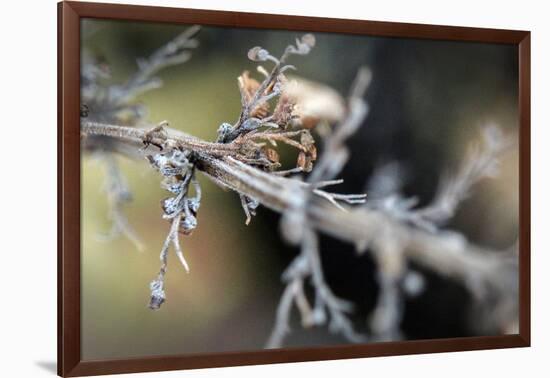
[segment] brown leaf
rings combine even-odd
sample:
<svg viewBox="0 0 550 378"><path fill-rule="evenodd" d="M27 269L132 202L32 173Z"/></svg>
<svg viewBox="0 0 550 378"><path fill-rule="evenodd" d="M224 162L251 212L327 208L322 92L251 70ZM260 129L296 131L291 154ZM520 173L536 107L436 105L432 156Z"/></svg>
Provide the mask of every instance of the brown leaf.
<svg viewBox="0 0 550 378"><path fill-rule="evenodd" d="M260 83L249 75L249 71L244 71L238 78L238 82L240 91L244 101L247 105L251 101L260 86ZM269 113L269 105L266 101L258 106L251 110L250 116L260 118L265 118ZM265 91L268 93L269 89Z"/></svg>

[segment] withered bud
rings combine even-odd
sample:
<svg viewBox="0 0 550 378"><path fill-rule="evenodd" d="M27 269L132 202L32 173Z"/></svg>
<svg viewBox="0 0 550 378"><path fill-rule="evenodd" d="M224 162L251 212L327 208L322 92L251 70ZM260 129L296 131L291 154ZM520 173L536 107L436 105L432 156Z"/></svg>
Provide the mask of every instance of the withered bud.
<svg viewBox="0 0 550 378"><path fill-rule="evenodd" d="M311 48L312 48L315 46L316 40L314 35L309 33L304 35L301 38L301 42Z"/></svg>
<svg viewBox="0 0 550 378"><path fill-rule="evenodd" d="M186 216L180 224L180 228L179 231L184 234L187 235L191 234L196 227L197 225L197 221L196 217L191 214L187 214Z"/></svg>
<svg viewBox="0 0 550 378"><path fill-rule="evenodd" d="M315 37L311 34L304 34L300 39L296 39L296 48L292 47L294 46L289 46L290 51L296 54L305 55L309 53L314 46L315 44Z"/></svg>
<svg viewBox="0 0 550 378"><path fill-rule="evenodd" d="M267 60L269 56L269 52L261 47L259 46L255 46L257 47L254 47L249 50L247 55L250 60L255 61L265 61Z"/></svg>
<svg viewBox="0 0 550 378"><path fill-rule="evenodd" d="M150 283L151 296L149 305L149 309L158 310L165 301L166 297L163 287L165 283L160 279L155 280Z"/></svg>

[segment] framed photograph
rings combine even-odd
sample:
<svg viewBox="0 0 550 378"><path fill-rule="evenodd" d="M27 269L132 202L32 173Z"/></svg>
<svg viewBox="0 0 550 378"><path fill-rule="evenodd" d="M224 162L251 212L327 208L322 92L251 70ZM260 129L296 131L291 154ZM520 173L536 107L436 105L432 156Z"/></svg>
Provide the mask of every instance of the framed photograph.
<svg viewBox="0 0 550 378"><path fill-rule="evenodd" d="M76 376L516 347L530 346L530 32L519 31L76 2L59 2L58 127L58 262L58 374Z"/></svg>

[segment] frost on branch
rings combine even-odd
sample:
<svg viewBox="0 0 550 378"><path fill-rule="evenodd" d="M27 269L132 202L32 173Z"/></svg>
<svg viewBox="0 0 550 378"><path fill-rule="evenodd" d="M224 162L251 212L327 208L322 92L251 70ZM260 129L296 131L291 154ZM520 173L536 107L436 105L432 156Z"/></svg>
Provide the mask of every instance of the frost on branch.
<svg viewBox="0 0 550 378"><path fill-rule="evenodd" d="M153 76L161 67L186 61L189 57L189 50L197 45L194 36L198 29L191 28L139 64L139 72L124 85L102 85L108 74L102 65L83 65L82 142L85 150L111 156L116 153L148 161L162 178L162 186L170 195L160 202L164 218L170 227L160 253L161 266L158 275L150 284L151 295L149 307L156 310L166 301L165 275L167 271L169 250L173 250L186 271L190 269L180 245L179 234L189 235L196 227L202 193L195 176L202 173L220 187L234 191L238 196L248 225L260 205L282 214L279 231L284 241L299 247L300 252L281 275L284 288L276 312L274 326L266 345L270 348L281 347L289 334L292 310L297 310L303 327L326 327L351 342L395 340L402 338L401 324L405 307L405 298L417 296L427 287L423 275L412 264L464 285L480 307L491 302L487 317L502 329L511 329L517 321L517 260L512 252L491 250L471 243L460 233L443 228L480 179L496 176L499 157L512 142L495 127L484 128L480 144L475 143L459 168L443 175L436 196L427 206L421 207L415 197L406 196L400 191L406 175L401 164L394 162L381 167L368 181L369 201L364 193L346 194L326 189L343 183L339 176L345 165L352 157L346 143L365 122L369 109L364 97L371 78L370 70L360 68L346 100L338 92L321 84L287 76L287 72L297 69L286 60L306 56L315 47L315 38L308 33L287 47L278 58L264 47L254 47L246 54L250 60L264 64L257 67L257 75L245 70L237 79L242 108L236 122L225 122L218 126L217 139L210 143L169 127L166 122L153 127L143 121L144 108L131 103L136 95L160 84ZM366 320L366 330L358 332L350 316L354 309L352 302L335 295L325 277L321 261L320 234L325 234L353 244L359 253L368 253L377 265L376 278L379 288L375 307ZM120 211L120 205L128 201L127 191L115 165L110 165L112 207ZM296 150L296 165L282 168L278 147L284 143ZM117 229L132 239L133 233L123 217L112 215Z"/></svg>

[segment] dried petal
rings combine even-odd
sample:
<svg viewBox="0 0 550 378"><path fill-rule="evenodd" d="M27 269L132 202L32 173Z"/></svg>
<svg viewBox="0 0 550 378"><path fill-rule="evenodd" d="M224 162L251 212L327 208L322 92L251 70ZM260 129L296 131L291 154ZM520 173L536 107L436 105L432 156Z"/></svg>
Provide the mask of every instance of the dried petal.
<svg viewBox="0 0 550 378"><path fill-rule="evenodd" d="M298 155L297 162L297 164L296 165L304 170L306 170L305 169L307 162L307 157L305 153L306 152L300 151Z"/></svg>
<svg viewBox="0 0 550 378"><path fill-rule="evenodd" d="M293 117L294 103L290 99L290 98L283 93L279 100L275 109L273 113L273 122L277 124L283 128L290 123Z"/></svg>
<svg viewBox="0 0 550 378"><path fill-rule="evenodd" d="M312 161L318 160L317 159L317 150L315 146L313 145L308 148L308 153L311 160Z"/></svg>
<svg viewBox="0 0 550 378"><path fill-rule="evenodd" d="M250 77L248 71L244 71L238 79L239 88L241 92L241 96L243 97L243 102L247 104L251 101L259 87L260 87L260 83L255 79ZM269 111L269 102L263 102L257 106L253 110L252 108L249 116L259 118L264 118L268 115ZM269 93L270 89L271 88L267 88L265 94Z"/></svg>
<svg viewBox="0 0 550 378"><path fill-rule="evenodd" d="M265 147L264 152L268 160L275 163L279 163L280 159L278 152L275 150L270 148L266 148Z"/></svg>

